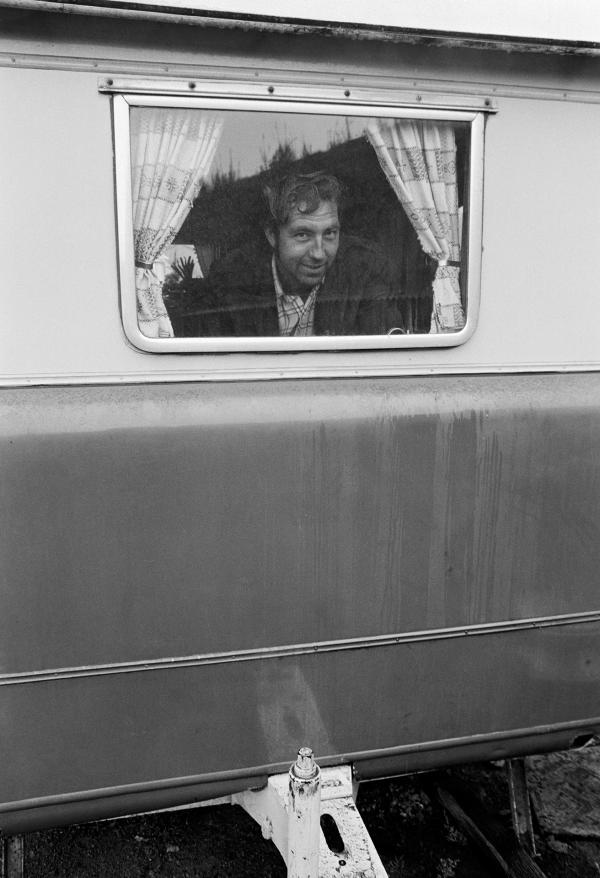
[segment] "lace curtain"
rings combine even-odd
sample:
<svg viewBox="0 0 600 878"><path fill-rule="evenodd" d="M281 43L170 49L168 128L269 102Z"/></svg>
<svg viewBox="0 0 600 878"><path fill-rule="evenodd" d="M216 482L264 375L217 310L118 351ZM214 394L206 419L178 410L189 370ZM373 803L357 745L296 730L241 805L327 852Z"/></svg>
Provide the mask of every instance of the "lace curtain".
<svg viewBox="0 0 600 878"><path fill-rule="evenodd" d="M131 108L132 189L136 288L139 329L148 337L173 337L173 331L162 297L165 269L160 260L162 252L174 239L209 173L222 132L223 116L218 113L167 108Z"/></svg>
<svg viewBox="0 0 600 878"><path fill-rule="evenodd" d="M433 307L431 332L451 332L461 329L465 322L459 286L460 250L460 231L456 161L456 145L453 127L450 123L428 121L371 119L367 127L366 134L377 155L380 164L389 182L404 208L415 230L424 251L439 262L433 284Z"/></svg>

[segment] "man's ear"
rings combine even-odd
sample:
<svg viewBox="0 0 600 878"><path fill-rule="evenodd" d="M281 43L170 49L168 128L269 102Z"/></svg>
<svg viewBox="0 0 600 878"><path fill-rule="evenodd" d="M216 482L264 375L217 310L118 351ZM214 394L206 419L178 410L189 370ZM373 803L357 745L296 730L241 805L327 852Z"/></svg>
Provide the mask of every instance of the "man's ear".
<svg viewBox="0 0 600 878"><path fill-rule="evenodd" d="M264 230L265 235L272 249L275 250L276 244L276 239L277 241L276 235L272 228L267 226Z"/></svg>

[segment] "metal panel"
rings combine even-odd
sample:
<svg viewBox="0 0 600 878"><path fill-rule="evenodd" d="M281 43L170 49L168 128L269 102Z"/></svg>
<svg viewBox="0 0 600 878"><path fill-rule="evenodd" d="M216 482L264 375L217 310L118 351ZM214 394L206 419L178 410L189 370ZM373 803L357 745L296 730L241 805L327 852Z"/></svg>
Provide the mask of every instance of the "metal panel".
<svg viewBox="0 0 600 878"><path fill-rule="evenodd" d="M308 742L325 761L356 760L364 777L463 760L543 749L599 727L594 708L600 670L598 604L600 460L600 377L593 374L334 382L246 384L10 390L2 393L2 582L0 716L2 738L12 757L1 764L2 826L6 831L189 801L241 788L269 772L279 771L297 746Z"/></svg>
<svg viewBox="0 0 600 878"><path fill-rule="evenodd" d="M208 784L204 797L229 792L237 775L240 787L251 785L262 774L282 771L299 745L310 743L322 764L356 760L362 778L378 773L377 756L397 771L448 763L456 747L465 760L470 742L480 758L496 758L521 749L544 750L544 735L562 731L563 738L600 728L600 718L593 716L600 674L599 623L437 641L242 663L0 687L3 742L12 759L2 761L0 826L5 832L59 821L62 808L70 820L86 818L104 797L141 795L146 807L157 806L170 794L172 804L202 798L201 782Z"/></svg>
<svg viewBox="0 0 600 878"><path fill-rule="evenodd" d="M174 30L167 50L164 30L138 32L130 26L90 34L62 15L63 27L24 45L29 55L9 57L17 64L50 64L44 50L63 65L88 63L81 71L2 69L4 112L12 120L5 130L6 149L11 153L1 185L11 214L11 231L1 255L7 296L6 317L0 328L0 380L8 384L233 379L293 377L447 373L599 368L596 327L600 321L600 301L595 294L595 206L600 200L600 182L589 145L600 138L600 116L592 109L600 94L597 67L580 59L541 59L537 65L513 58L510 66L491 54L483 58L465 52L382 52L366 57L354 43L288 43L271 38L258 52L246 34L228 42L192 41L187 29ZM274 70L292 87L380 88L383 96L413 86L433 95L445 89L458 96L473 93L497 96L498 113L488 119L486 134L484 227L480 319L472 339L454 350L310 352L301 354L165 355L160 357L134 350L124 342L119 313L109 99L97 93L97 73L85 72L106 64L111 53L117 56L112 69L133 73L145 65L172 81L171 65L230 83L237 77L269 84ZM31 257L31 241L44 268L44 281L21 269ZM47 187L48 167L65 183L51 193ZM44 163L36 157L40 126L46 131ZM86 120L73 137L72 116ZM80 217L94 216L93 234ZM581 229L582 233L565 239L565 229ZM23 180L32 188L23 194ZM19 341L26 327L27 343ZM288 70L280 70L284 55Z"/></svg>
<svg viewBox="0 0 600 878"><path fill-rule="evenodd" d="M0 735L10 758L0 762L0 825L5 831L188 801L242 788L282 769L299 744L310 744L325 762L356 759L363 776L538 749L600 727L596 705L600 670L597 574L600 564L600 378L599 374L461 376L449 373L598 368L595 233L600 186L589 144L599 140L599 73L583 59L522 59L381 45L375 54L354 42L216 33L121 22L96 29L51 15L14 20L11 36L22 53L4 55L2 100L8 160L0 186L12 220L1 257L8 304L0 326L3 381L92 385L3 390L0 399ZM488 120L481 320L470 342L454 350L292 355L266 363L260 355L156 357L126 345L119 318L109 100L97 92L97 71L214 78L217 63L224 79L269 80L277 67L290 86L332 87L353 78L361 88L404 89L498 95L498 115ZM43 163L39 161L39 129L45 131ZM28 272L33 246L40 269ZM565 258L566 228L583 230L570 238Z"/></svg>
<svg viewBox="0 0 600 878"><path fill-rule="evenodd" d="M596 576L600 563L600 524L597 513L600 493L600 376L441 378L367 381L11 390L2 393L2 503L0 524L2 579L7 589L0 618L1 670L6 673L183 656L463 626L598 610Z"/></svg>

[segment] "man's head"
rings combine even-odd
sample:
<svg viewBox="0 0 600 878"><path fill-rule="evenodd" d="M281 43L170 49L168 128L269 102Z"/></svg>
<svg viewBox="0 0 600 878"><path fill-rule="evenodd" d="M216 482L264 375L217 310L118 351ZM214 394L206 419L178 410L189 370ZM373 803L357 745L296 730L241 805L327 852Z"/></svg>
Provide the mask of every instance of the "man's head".
<svg viewBox="0 0 600 878"><path fill-rule="evenodd" d="M291 174L282 178L273 186L267 186L264 191L269 209L269 217L265 229L266 237L274 251L279 277L286 292L305 292L320 282L335 259L339 245L341 185L335 177L321 172L308 174Z"/></svg>

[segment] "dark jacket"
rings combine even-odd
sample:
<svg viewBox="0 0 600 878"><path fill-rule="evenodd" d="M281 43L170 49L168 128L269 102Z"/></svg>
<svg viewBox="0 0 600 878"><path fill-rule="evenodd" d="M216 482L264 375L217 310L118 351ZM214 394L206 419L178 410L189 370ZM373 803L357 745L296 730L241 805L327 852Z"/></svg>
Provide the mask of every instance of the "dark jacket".
<svg viewBox="0 0 600 878"><path fill-rule="evenodd" d="M328 270L323 284L317 294L314 319L314 335L350 335L381 334L398 325L398 313L391 292L389 276L385 259L374 246L358 238L342 236L335 261ZM236 250L212 265L208 280L214 302L219 302L219 320L213 322L210 334L233 337L252 336L279 336L277 305L271 267L271 251L265 248L258 253L247 250Z"/></svg>

